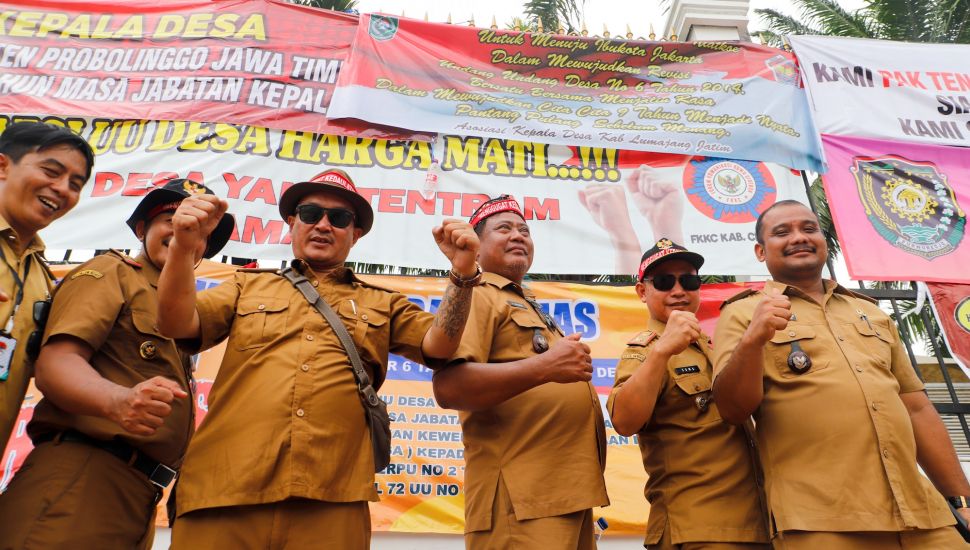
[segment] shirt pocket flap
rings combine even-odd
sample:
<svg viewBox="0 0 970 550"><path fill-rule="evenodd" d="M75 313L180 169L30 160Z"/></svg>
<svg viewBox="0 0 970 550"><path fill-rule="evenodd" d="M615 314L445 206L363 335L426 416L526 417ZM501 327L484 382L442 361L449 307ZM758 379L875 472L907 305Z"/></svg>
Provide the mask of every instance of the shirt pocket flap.
<svg viewBox="0 0 970 550"><path fill-rule="evenodd" d="M859 320L854 323L856 329L862 336L874 336L882 340L887 343L891 344L892 340L890 336L889 329L876 323L867 322L863 320Z"/></svg>
<svg viewBox="0 0 970 550"><path fill-rule="evenodd" d="M701 373L697 373L681 376L673 379L676 385L682 390L689 395L710 391L712 387L711 380Z"/></svg>
<svg viewBox="0 0 970 550"><path fill-rule="evenodd" d="M254 297L240 300L236 309L237 315L242 316L258 313L278 312L283 311L287 308L288 304L287 300L275 298L268 298Z"/></svg>
<svg viewBox="0 0 970 550"><path fill-rule="evenodd" d="M163 338L157 325L157 318L149 312L137 310L132 310L131 314L134 327L140 332L144 334L154 335Z"/></svg>
<svg viewBox="0 0 970 550"><path fill-rule="evenodd" d="M372 326L381 326L388 322L388 316L382 312L373 309L365 308L359 308L359 319L367 323Z"/></svg>
<svg viewBox="0 0 970 550"><path fill-rule="evenodd" d="M784 329L777 331L771 342L777 344L785 344L797 341L815 338L816 335L814 327L809 326L790 325Z"/></svg>
<svg viewBox="0 0 970 550"><path fill-rule="evenodd" d="M545 328L546 326L534 311L515 308L513 308L511 312L511 320L517 325L524 328Z"/></svg>

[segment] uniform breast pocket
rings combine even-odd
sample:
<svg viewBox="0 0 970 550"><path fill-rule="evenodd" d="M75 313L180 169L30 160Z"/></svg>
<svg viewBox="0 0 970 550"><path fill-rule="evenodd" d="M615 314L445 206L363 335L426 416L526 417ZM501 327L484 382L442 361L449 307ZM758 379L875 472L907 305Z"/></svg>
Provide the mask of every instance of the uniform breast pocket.
<svg viewBox="0 0 970 550"><path fill-rule="evenodd" d="M722 420L712 400L712 384L710 379L702 373L674 376L673 381L679 390L678 395L686 399L688 403L686 409L696 411L696 422L702 424L710 423Z"/></svg>
<svg viewBox="0 0 970 550"><path fill-rule="evenodd" d="M886 369L890 369L893 341L888 322L859 320L850 325L845 325L844 330L850 335L857 340L859 349L865 350L864 356L872 365Z"/></svg>
<svg viewBox="0 0 970 550"><path fill-rule="evenodd" d="M547 327L534 311L517 308L512 308L510 317L512 321L518 328L516 336L517 342L521 349L534 349L533 342L536 330L541 331Z"/></svg>
<svg viewBox="0 0 970 550"><path fill-rule="evenodd" d="M362 348L369 338L379 338L376 341L387 341L379 339L380 334L388 328L388 317L386 313L372 308L362 306L349 300L340 303L336 309L344 324L358 348Z"/></svg>
<svg viewBox="0 0 970 550"><path fill-rule="evenodd" d="M167 373L171 371L172 366L165 363L161 356L164 350L173 345L171 341L160 333L157 324L157 319L154 314L146 311L132 310L132 323L137 333L137 340L131 343L139 357L143 360L145 365L156 367L162 372Z"/></svg>
<svg viewBox="0 0 970 550"><path fill-rule="evenodd" d="M288 301L276 298L266 297L251 297L240 301L237 306L233 330L234 342L234 347L239 350L248 350L264 346L273 339L274 335L282 334L286 327L288 307Z"/></svg>
<svg viewBox="0 0 970 550"><path fill-rule="evenodd" d="M787 379L809 375L824 369L828 366L828 361L824 358L826 353L832 353L832 350L820 349L819 332L825 330L825 326L800 325L790 324L784 329L776 332L775 336L770 340L769 349L776 372L781 378ZM803 362L806 355L811 364L807 370L799 374L789 366L789 358L797 367L802 360ZM797 354L798 351L804 352L804 355Z"/></svg>

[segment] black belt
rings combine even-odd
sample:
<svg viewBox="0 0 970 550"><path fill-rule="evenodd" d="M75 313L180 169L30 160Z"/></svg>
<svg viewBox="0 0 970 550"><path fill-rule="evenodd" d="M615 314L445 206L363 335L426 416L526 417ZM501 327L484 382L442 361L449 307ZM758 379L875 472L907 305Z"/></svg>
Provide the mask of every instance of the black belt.
<svg viewBox="0 0 970 550"><path fill-rule="evenodd" d="M149 481L158 488L163 489L172 483L178 471L150 458L124 442L116 439L110 440L100 440L74 430L39 435L33 440L34 446L47 442L76 442L93 446L108 452L128 464L135 469L147 476Z"/></svg>

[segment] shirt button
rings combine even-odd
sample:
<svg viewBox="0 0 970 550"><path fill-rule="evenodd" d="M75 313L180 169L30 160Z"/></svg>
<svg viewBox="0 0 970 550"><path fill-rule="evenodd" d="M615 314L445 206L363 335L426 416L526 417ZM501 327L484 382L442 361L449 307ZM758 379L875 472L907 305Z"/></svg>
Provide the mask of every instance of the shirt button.
<svg viewBox="0 0 970 550"><path fill-rule="evenodd" d="M368 315L365 313L366 314L362 314L361 317L362 320L367 321L368 319Z"/></svg>
<svg viewBox="0 0 970 550"><path fill-rule="evenodd" d="M309 334L305 336L308 341L312 341L314 339L313 335Z"/></svg>
<svg viewBox="0 0 970 550"><path fill-rule="evenodd" d="M701 388L699 384L695 384L694 386L694 390L696 391L700 391Z"/></svg>
<svg viewBox="0 0 970 550"><path fill-rule="evenodd" d="M878 410L878 405L876 403L872 403L872 409L874 410Z"/></svg>
<svg viewBox="0 0 970 550"><path fill-rule="evenodd" d="M310 368L308 364L304 364L300 367L303 372L308 372Z"/></svg>
<svg viewBox="0 0 970 550"><path fill-rule="evenodd" d="M844 337L840 335L840 336L837 337L839 341L844 341Z"/></svg>
<svg viewBox="0 0 970 550"><path fill-rule="evenodd" d="M265 310L265 304L259 304L258 307L259 310Z"/></svg>
<svg viewBox="0 0 970 550"><path fill-rule="evenodd" d="M858 372L863 372L863 368L860 366L856 365L856 367L855 367Z"/></svg>
<svg viewBox="0 0 970 550"><path fill-rule="evenodd" d="M796 335L795 331L789 331L788 335L792 337L794 337Z"/></svg>
<svg viewBox="0 0 970 550"><path fill-rule="evenodd" d="M299 409L297 409L296 413L298 417L304 417L305 415L305 413L303 409L301 408Z"/></svg>
<svg viewBox="0 0 970 550"><path fill-rule="evenodd" d="M317 280L312 281L312 287L317 287L319 283Z"/></svg>
<svg viewBox="0 0 970 550"><path fill-rule="evenodd" d="M887 458L889 457L889 453L888 449L883 449L882 453L885 458Z"/></svg>

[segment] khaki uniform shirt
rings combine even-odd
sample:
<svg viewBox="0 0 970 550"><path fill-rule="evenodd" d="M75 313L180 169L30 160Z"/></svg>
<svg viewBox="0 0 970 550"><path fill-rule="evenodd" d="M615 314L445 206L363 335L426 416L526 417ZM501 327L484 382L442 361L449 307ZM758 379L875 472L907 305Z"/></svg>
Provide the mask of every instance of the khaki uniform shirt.
<svg viewBox="0 0 970 550"><path fill-rule="evenodd" d="M602 472L605 466L605 428L600 403L594 387L588 381L568 384L548 383L531 389L487 410L460 413L466 457L465 486L466 533L492 529L491 514L499 476L504 479L518 520L555 516L609 504ZM524 298L533 294L498 274L485 273L482 286L475 289L466 329L456 355L449 364L465 362L498 363L520 360L534 355L533 336L538 329L550 345L561 337L557 331L551 331L540 316Z"/></svg>
<svg viewBox="0 0 970 550"><path fill-rule="evenodd" d="M179 514L211 507L278 502L293 497L335 502L378 500L374 482L374 459L368 428L349 359L335 334L321 315L288 280L275 273L238 271L231 280L197 295L197 308L201 323L202 350L229 337L224 357L209 397L209 410L188 450L179 485ZM342 318L357 347L371 380L384 379L389 351L424 364L421 345L434 317L407 300L406 296L364 283L343 267L318 279L308 268L304 272L321 295Z"/></svg>
<svg viewBox="0 0 970 550"><path fill-rule="evenodd" d="M191 356L179 351L174 341L161 335L157 327L157 283L160 272L143 254L134 260L114 250L86 262L66 275L56 290L44 338L45 343L54 336L67 335L83 341L95 351L88 362L103 378L125 387L132 387L158 375L176 381L190 396L173 399L171 413L164 419L164 423L151 437L131 434L108 418L67 413L46 397L38 404L28 428L31 437L74 429L95 438L105 440L116 438L123 440L153 459L175 468L180 464L194 427L194 406L191 388Z"/></svg>
<svg viewBox="0 0 970 550"><path fill-rule="evenodd" d="M652 417L638 432L639 445L648 477L645 492L650 508L645 544L657 544L668 528L673 545L691 542L769 542L755 458L743 428L724 423L711 397L712 353L709 338L702 334L701 339L668 361ZM666 324L650 318L648 331L632 339L617 365L615 383L607 404L610 415L618 391L646 359L656 338L663 334Z"/></svg>
<svg viewBox="0 0 970 550"><path fill-rule="evenodd" d="M0 382L0 453L7 444L20 411L33 371L33 364L26 354L28 336L37 329L33 316L34 302L47 299L53 286L53 278L41 259L45 244L36 235L21 255L11 246L16 243L17 236L6 220L0 216L0 245L5 261L0 263L0 288L11 297L7 302L0 302L0 329L4 328L14 311L14 303L18 288L11 270L16 270L24 284L23 299L14 317L12 336L17 342L11 362L7 380Z"/></svg>
<svg viewBox="0 0 970 550"><path fill-rule="evenodd" d="M764 398L754 415L759 452L764 469L770 510L777 529L819 531L898 531L906 529L931 529L955 523L942 497L917 469L915 438L910 416L898 394L923 390L923 386L910 363L892 320L868 298L855 294L831 281L825 281L826 294L820 305L796 288L769 280L764 289L778 288L790 297L793 319L766 344L764 356ZM715 373L721 370L744 333L764 292L751 293L728 300L721 313L715 335ZM786 363L795 341L812 360L810 371L800 375L790 370Z"/></svg>

